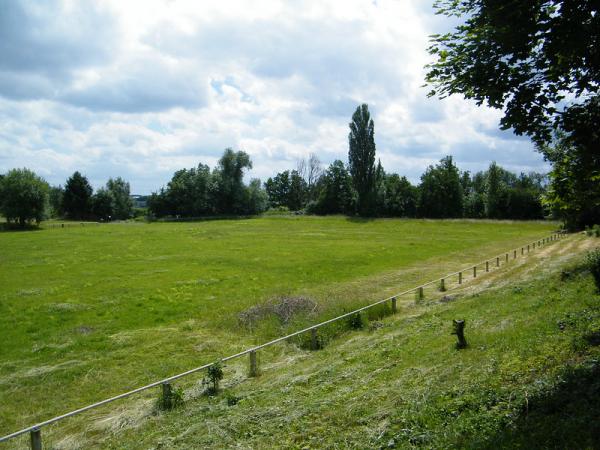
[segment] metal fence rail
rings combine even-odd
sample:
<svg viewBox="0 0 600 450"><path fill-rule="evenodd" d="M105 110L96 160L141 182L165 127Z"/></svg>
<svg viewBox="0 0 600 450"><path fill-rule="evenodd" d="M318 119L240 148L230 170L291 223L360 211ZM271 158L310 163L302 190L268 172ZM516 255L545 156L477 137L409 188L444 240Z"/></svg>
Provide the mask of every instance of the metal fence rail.
<svg viewBox="0 0 600 450"><path fill-rule="evenodd" d="M257 346L252 347L241 352L222 358L218 362L224 362L247 355L250 355L250 376L256 376L257 372L256 357L256 352L262 349L311 331L311 348L316 349L317 330L321 327L340 320L385 303L391 302L393 314L397 309L397 298L414 292L419 300L424 298L424 288L438 283L445 291L445 280L451 277L458 276L458 284L462 284L464 272L472 271L473 277L477 277L477 268L485 266L485 272L489 272L491 261L496 267L500 267L500 261L508 262L512 252L512 259L517 259L518 248L493 257L471 266L417 286L344 314L278 338ZM167 385L173 381L211 367L217 362L212 362L126 392L55 417L1 437L0 442L4 442L30 432L32 450L42 450L41 428L62 420L109 403L116 401L158 386ZM561 231L521 246L520 251L521 256L529 254L531 250L566 236L566 232Z"/></svg>

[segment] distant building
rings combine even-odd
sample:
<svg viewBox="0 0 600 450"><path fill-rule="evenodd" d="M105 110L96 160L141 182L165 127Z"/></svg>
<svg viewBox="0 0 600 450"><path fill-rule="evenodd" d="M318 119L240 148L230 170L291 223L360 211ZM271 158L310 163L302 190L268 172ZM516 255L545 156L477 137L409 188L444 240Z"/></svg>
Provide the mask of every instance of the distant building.
<svg viewBox="0 0 600 450"><path fill-rule="evenodd" d="M147 206L147 201L149 196L137 195L130 195L130 197L133 203L134 208L146 208Z"/></svg>

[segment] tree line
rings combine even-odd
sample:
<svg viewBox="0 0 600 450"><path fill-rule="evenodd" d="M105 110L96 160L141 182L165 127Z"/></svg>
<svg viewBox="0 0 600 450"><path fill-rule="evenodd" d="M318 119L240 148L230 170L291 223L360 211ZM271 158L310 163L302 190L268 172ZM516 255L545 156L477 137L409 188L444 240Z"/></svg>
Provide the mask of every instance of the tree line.
<svg viewBox="0 0 600 450"><path fill-rule="evenodd" d="M480 218L505 219L541 219L546 214L542 202L545 192L545 176L535 173L515 175L493 162L487 170L472 174L460 171L450 155L427 168L418 185L414 185L404 176L394 173L386 173L380 161L375 162L374 124L367 105L357 107L350 123L348 162L337 160L324 169L317 155L312 153L308 159L299 161L297 169L282 171L263 183L257 179L244 183L244 172L253 167L248 153L226 149L214 170L201 163L196 167L176 171L166 186L149 196L147 204L149 218L188 218L212 216L234 216L259 214L270 208L324 215L329 214L359 215L366 217ZM70 219L123 220L134 216L129 183L119 177L109 179L105 186L94 192L87 178L78 171L66 180L65 186L51 187L42 179L27 169L13 169L0 178L0 211L9 221L23 225L32 221L38 222L47 216L62 217Z"/></svg>

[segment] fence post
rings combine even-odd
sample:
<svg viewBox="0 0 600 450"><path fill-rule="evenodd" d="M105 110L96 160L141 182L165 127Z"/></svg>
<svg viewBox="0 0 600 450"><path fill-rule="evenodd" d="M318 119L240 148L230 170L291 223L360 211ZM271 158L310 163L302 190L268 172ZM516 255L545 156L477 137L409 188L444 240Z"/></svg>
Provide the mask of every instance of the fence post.
<svg viewBox="0 0 600 450"><path fill-rule="evenodd" d="M422 286L418 288L417 293L417 301L420 301L424 299L424 295L423 288Z"/></svg>
<svg viewBox="0 0 600 450"><path fill-rule="evenodd" d="M440 281L440 291L444 292L445 290L446 292L445 284L445 280L443 277Z"/></svg>
<svg viewBox="0 0 600 450"><path fill-rule="evenodd" d="M397 301L396 297L392 297L391 300L392 309L392 313L395 314L397 311Z"/></svg>
<svg viewBox="0 0 600 450"><path fill-rule="evenodd" d="M477 267L475 266L473 266L473 277L475 278L477 275Z"/></svg>
<svg viewBox="0 0 600 450"><path fill-rule="evenodd" d="M507 252L505 256L506 261L507 263L509 259L509 255Z"/></svg>
<svg viewBox="0 0 600 450"><path fill-rule="evenodd" d="M489 272L489 261L486 261L486 272Z"/></svg>
<svg viewBox="0 0 600 450"><path fill-rule="evenodd" d="M521 250L521 254L523 257L524 253L524 249L522 246Z"/></svg>
<svg viewBox="0 0 600 450"><path fill-rule="evenodd" d="M252 377L256 377L258 374L258 368L256 351L251 351L249 354L249 359L250 365L249 376Z"/></svg>
<svg viewBox="0 0 600 450"><path fill-rule="evenodd" d="M531 252L530 251L530 245L527 245L527 253Z"/></svg>
<svg viewBox="0 0 600 450"><path fill-rule="evenodd" d="M42 443L41 432L39 428L35 428L30 431L31 445L31 449L34 450L42 450Z"/></svg>
<svg viewBox="0 0 600 450"><path fill-rule="evenodd" d="M462 272L459 272L458 275L458 284L462 284Z"/></svg>
<svg viewBox="0 0 600 450"><path fill-rule="evenodd" d="M513 259L516 259L517 255L517 251L515 249L514 252Z"/></svg>
<svg viewBox="0 0 600 450"><path fill-rule="evenodd" d="M537 243L533 242L532 246L533 247L531 248L535 250L536 244Z"/></svg>
<svg viewBox="0 0 600 450"><path fill-rule="evenodd" d="M317 350L318 348L317 334L317 330L318 329L314 328L312 329L311 330L311 349L313 350Z"/></svg>
<svg viewBox="0 0 600 450"><path fill-rule="evenodd" d="M500 267L500 259L498 256L496 259L496 266L499 267Z"/></svg>
<svg viewBox="0 0 600 450"><path fill-rule="evenodd" d="M165 382L163 383L162 384L162 392L163 404L167 407L165 408L170 409L172 406L171 401L172 403L172 387L170 383L169 382Z"/></svg>

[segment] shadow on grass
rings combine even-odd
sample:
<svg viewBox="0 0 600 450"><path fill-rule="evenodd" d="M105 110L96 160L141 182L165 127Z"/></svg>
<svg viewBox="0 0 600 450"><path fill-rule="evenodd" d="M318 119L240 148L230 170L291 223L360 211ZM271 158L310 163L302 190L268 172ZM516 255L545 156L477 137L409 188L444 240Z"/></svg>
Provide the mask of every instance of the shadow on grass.
<svg viewBox="0 0 600 450"><path fill-rule="evenodd" d="M350 216L346 217L346 220L352 223L369 223L374 221L378 218L374 217L367 217L353 216Z"/></svg>
<svg viewBox="0 0 600 450"><path fill-rule="evenodd" d="M503 448L552 449L600 449L600 361L593 360L586 366L573 368L563 377L563 381L557 385L554 390L529 399L527 407L522 413L515 425L495 437L486 448L491 449Z"/></svg>
<svg viewBox="0 0 600 450"><path fill-rule="evenodd" d="M25 226L21 226L17 224L0 223L0 232L21 232L36 231L40 231L41 229L39 225L27 224Z"/></svg>

